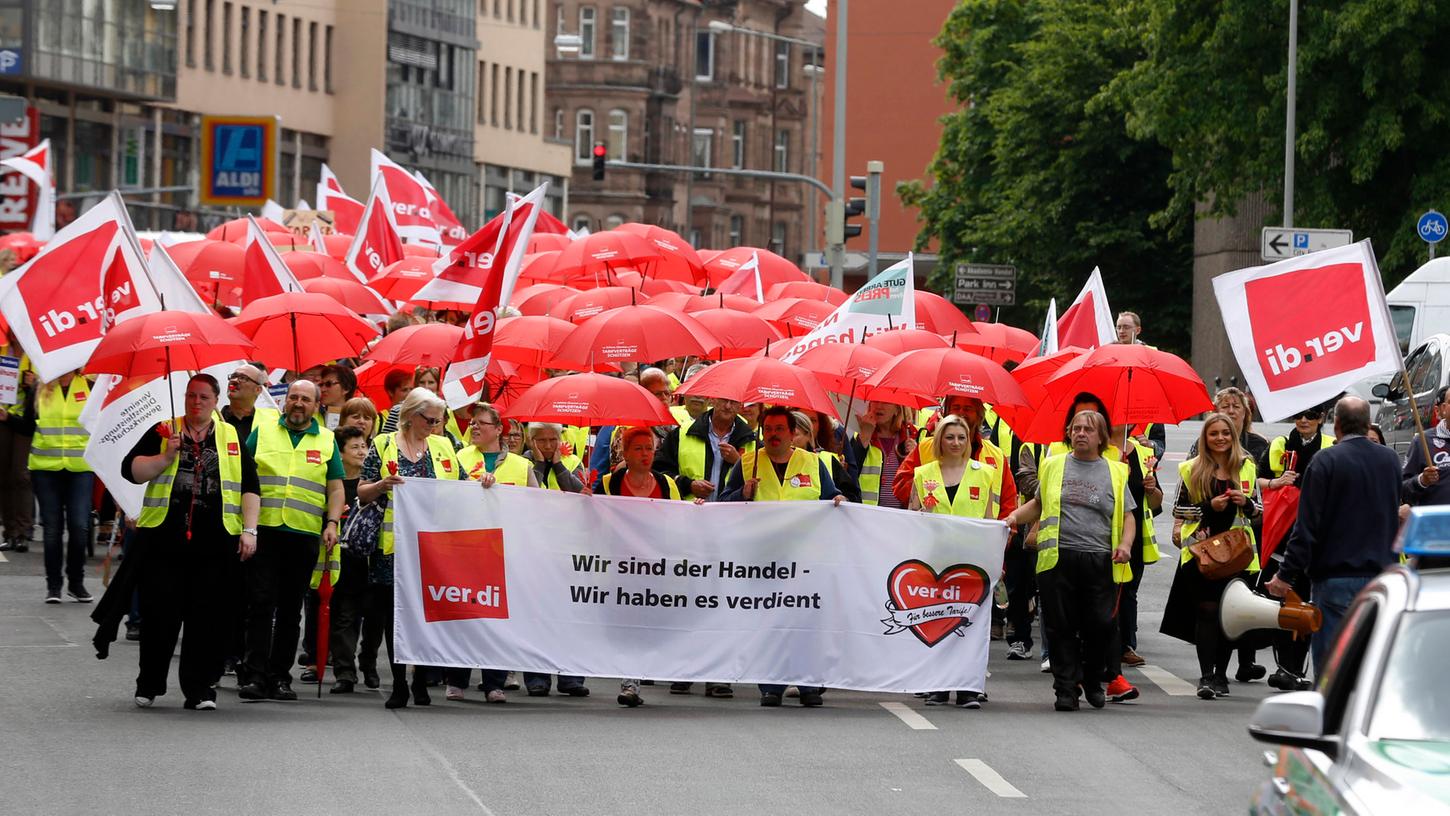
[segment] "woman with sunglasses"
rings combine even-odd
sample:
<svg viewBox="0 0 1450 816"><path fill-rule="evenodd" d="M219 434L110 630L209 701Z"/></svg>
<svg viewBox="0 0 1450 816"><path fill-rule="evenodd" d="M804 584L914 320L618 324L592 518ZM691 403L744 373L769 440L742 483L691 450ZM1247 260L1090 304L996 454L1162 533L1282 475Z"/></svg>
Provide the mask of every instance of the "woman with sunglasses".
<svg viewBox="0 0 1450 816"><path fill-rule="evenodd" d="M1274 439L1259 463L1261 488L1275 488L1296 484L1299 477L1306 469L1314 454L1334 443L1334 437L1321 430L1324 414L1322 406L1313 406L1299 412L1291 418L1295 426L1295 431Z"/></svg>

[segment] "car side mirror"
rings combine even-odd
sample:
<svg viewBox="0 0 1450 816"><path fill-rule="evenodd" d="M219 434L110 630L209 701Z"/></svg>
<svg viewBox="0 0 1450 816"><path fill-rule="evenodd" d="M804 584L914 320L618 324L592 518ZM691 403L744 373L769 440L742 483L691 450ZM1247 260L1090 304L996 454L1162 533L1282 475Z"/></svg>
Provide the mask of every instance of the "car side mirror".
<svg viewBox="0 0 1450 816"><path fill-rule="evenodd" d="M1324 734L1324 716L1325 700L1317 690L1289 693L1265 699L1259 705L1249 724L1249 734L1256 740L1267 743L1313 749L1323 752L1332 759L1337 757L1340 743L1338 736Z"/></svg>
<svg viewBox="0 0 1450 816"><path fill-rule="evenodd" d="M1389 398L1391 393L1391 389L1388 383L1376 383L1371 390L1372 395L1383 400Z"/></svg>

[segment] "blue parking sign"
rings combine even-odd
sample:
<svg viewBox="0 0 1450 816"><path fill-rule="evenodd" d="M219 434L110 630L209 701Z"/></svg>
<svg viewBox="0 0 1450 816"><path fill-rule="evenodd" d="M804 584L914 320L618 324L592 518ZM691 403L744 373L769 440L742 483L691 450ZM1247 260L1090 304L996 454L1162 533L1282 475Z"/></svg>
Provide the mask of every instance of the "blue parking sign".
<svg viewBox="0 0 1450 816"><path fill-rule="evenodd" d="M230 206L260 206L274 196L277 161L276 153L277 121L275 117L202 117L202 201L208 204Z"/></svg>

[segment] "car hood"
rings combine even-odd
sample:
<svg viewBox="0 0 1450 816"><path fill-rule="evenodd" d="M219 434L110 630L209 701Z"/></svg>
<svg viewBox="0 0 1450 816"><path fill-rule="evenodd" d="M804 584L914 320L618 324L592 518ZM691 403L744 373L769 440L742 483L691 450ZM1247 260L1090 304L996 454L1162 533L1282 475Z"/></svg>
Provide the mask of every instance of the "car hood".
<svg viewBox="0 0 1450 816"><path fill-rule="evenodd" d="M1355 794L1371 813L1450 814L1450 742L1390 740L1369 741L1362 756L1363 760L1351 785Z"/></svg>

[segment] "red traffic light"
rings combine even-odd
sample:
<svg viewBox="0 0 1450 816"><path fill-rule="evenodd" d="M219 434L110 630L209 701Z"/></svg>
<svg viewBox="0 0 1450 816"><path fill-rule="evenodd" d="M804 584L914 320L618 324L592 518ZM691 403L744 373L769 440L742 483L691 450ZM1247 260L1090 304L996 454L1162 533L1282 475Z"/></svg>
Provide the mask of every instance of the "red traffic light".
<svg viewBox="0 0 1450 816"><path fill-rule="evenodd" d="M603 143L596 143L593 148L593 157L600 160L606 156L607 148Z"/></svg>

